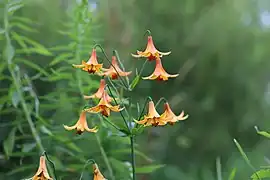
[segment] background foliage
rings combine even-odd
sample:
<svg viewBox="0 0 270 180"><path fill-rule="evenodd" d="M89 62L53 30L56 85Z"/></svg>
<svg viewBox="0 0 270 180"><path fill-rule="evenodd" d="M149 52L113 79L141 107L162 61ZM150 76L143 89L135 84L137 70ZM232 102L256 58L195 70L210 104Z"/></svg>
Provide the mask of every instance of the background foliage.
<svg viewBox="0 0 270 180"><path fill-rule="evenodd" d="M270 2L266 0L169 0L165 1L159 0L112 0L91 1L81 0L1 0L0 46L2 51L0 69L0 178L14 180L30 177L36 172L39 154L45 149L56 165L57 174L63 179L75 179L79 177L86 159L94 157L106 177L114 177L118 180L130 178L129 151L127 147L128 139L117 134L96 116L89 118L93 124L101 124L100 131L95 135L86 133L81 136L77 136L63 129L62 124L72 124L77 120L79 112L85 104L81 95L94 92L98 86L98 80L72 68L71 63L80 63L83 59L87 60L94 44L99 43L103 45L110 56L113 49L117 49L126 68L134 71L142 65L144 61L136 60L130 56L131 52L145 47L146 38L142 36L146 29L150 29L157 47L162 51L172 50L172 54L164 59L164 65L169 72L179 72L180 76L163 84L151 81L141 81L131 96L142 104L145 97L151 95L156 102L162 95L169 100L172 107L178 113L183 109L190 115L189 119L172 127L158 128L148 128L136 140L137 165L141 180L160 179L173 180L177 179L194 180L228 179L232 171L236 171L235 179L248 179L254 172L245 162L238 151L233 141L236 137L255 168L269 165L269 143L259 136L254 129L255 125L265 130L269 129L269 83L270 55L269 51L270 41ZM153 164L166 164L150 174L143 173L153 171L154 167L141 168ZM152 72L153 67L149 64L142 74L147 75ZM84 179L91 179L91 168L84 172ZM114 115L112 121L116 123L120 122L120 117Z"/></svg>

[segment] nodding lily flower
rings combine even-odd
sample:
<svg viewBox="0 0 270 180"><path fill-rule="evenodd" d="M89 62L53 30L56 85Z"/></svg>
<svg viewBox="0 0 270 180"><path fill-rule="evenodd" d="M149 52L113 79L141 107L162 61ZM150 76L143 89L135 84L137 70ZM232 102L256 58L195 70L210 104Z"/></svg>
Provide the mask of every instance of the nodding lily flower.
<svg viewBox="0 0 270 180"><path fill-rule="evenodd" d="M102 174L99 169L97 164L93 164L94 177L93 180L107 180Z"/></svg>
<svg viewBox="0 0 270 180"><path fill-rule="evenodd" d="M161 126L166 124L166 123L165 119L162 118L156 110L154 104L153 100L152 102L151 100L148 105L148 114L144 116L143 120L137 121L138 120L133 120L137 123L145 126L151 126L149 125L156 126Z"/></svg>
<svg viewBox="0 0 270 180"><path fill-rule="evenodd" d="M99 64L97 60L96 50L97 49L93 48L91 56L87 62L84 61L84 59L80 65L77 65L73 64L73 67L77 68L81 68L84 71L86 71L91 74L91 73L93 74L97 72L100 72L103 65L104 64Z"/></svg>
<svg viewBox="0 0 270 180"><path fill-rule="evenodd" d="M142 52L137 50L137 55L133 54L132 55L132 56L137 58L144 57L148 58L149 61L152 61L163 56L163 55L166 56L164 55L168 55L172 52L161 52L157 50L155 46L153 41L152 36L148 36L148 40L146 50Z"/></svg>
<svg viewBox="0 0 270 180"><path fill-rule="evenodd" d="M189 115L185 115L184 117L184 112L183 110L179 116L178 114L178 116L174 114L174 113L171 109L168 103L166 103L165 102L164 107L165 110L163 114L161 114L161 117L165 119L167 123L171 124L169 125L174 125L177 121L184 120L186 120L187 119Z"/></svg>
<svg viewBox="0 0 270 180"><path fill-rule="evenodd" d="M111 102L112 100L112 96L111 98L105 90L106 84L105 79L101 79L100 84L98 91L94 94L89 96L84 95L84 99L89 99L94 98L101 99L103 94L104 93L105 93L106 99L109 101L107 102Z"/></svg>
<svg viewBox="0 0 270 180"><path fill-rule="evenodd" d="M125 108L120 108L120 106L118 105L115 106L111 105L108 99L108 96L106 96L106 92L104 91L101 98L99 103L96 106L83 110L90 113L100 113L105 116L108 117L110 115L110 111L119 112L123 110Z"/></svg>
<svg viewBox="0 0 270 180"><path fill-rule="evenodd" d="M46 160L44 156L42 155L40 158L39 167L36 173L31 179L34 180L54 180L49 176L48 171L46 165Z"/></svg>
<svg viewBox="0 0 270 180"><path fill-rule="evenodd" d="M80 134L79 135L83 133L85 130L89 132L96 133L98 131L97 127L95 127L91 129L88 126L86 119L86 112L84 111L82 111L80 115L79 119L76 124L72 126L68 126L64 125L64 127L65 129L70 131L71 130L77 129L76 130L76 134Z"/></svg>
<svg viewBox="0 0 270 180"><path fill-rule="evenodd" d="M116 56L112 56L111 67L110 65L109 69L103 68L102 70L105 72L100 74L104 76L108 76L112 78L113 79L117 79L119 75L120 76L127 76L131 74L131 71L127 72L124 71L120 69L120 68L117 62Z"/></svg>
<svg viewBox="0 0 270 180"><path fill-rule="evenodd" d="M143 79L155 80L156 79L160 81L166 81L170 78L173 78L178 76L180 74L176 74L172 75L167 73L164 69L162 65L161 59L159 58L157 58L156 61L156 66L154 71L151 75L147 77L143 77Z"/></svg>

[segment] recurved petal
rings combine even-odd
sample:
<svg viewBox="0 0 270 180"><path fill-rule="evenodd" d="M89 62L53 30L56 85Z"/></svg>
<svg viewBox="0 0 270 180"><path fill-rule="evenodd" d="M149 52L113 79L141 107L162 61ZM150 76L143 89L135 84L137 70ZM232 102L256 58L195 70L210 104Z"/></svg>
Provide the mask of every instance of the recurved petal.
<svg viewBox="0 0 270 180"><path fill-rule="evenodd" d="M121 108L120 109L120 105L115 105L117 106L111 106L109 107L112 111L117 112L119 112L123 110L124 108L125 107Z"/></svg>
<svg viewBox="0 0 270 180"><path fill-rule="evenodd" d="M142 77L142 79L146 80L147 79L153 80L157 78L159 76L157 76L153 74L151 74L151 75L146 77Z"/></svg>
<svg viewBox="0 0 270 180"><path fill-rule="evenodd" d="M165 56L166 55L172 54L171 53L171 51L167 52L162 52L158 51L158 53Z"/></svg>
<svg viewBox="0 0 270 180"><path fill-rule="evenodd" d="M90 129L88 126L85 126L85 130L89 132L96 133L98 130L98 128L96 127Z"/></svg>
<svg viewBox="0 0 270 180"><path fill-rule="evenodd" d="M135 119L133 119L137 124L141 124L144 125L147 121L147 119L144 119L139 121Z"/></svg>
<svg viewBox="0 0 270 180"><path fill-rule="evenodd" d="M65 129L70 131L71 130L75 129L77 126L77 124L76 124L72 126L63 125Z"/></svg>
<svg viewBox="0 0 270 180"><path fill-rule="evenodd" d="M179 116L177 116L177 120L185 120L190 116L188 114L184 116L184 112L183 110Z"/></svg>
<svg viewBox="0 0 270 180"><path fill-rule="evenodd" d="M95 95L89 95L91 96L84 95L83 98L87 100L87 99L96 98Z"/></svg>
<svg viewBox="0 0 270 180"><path fill-rule="evenodd" d="M75 68L82 68L86 66L84 65L77 65L73 64L71 65Z"/></svg>
<svg viewBox="0 0 270 180"><path fill-rule="evenodd" d="M138 55L134 54L131 53L132 56L136 58L138 58L143 57L141 55L137 54Z"/></svg>

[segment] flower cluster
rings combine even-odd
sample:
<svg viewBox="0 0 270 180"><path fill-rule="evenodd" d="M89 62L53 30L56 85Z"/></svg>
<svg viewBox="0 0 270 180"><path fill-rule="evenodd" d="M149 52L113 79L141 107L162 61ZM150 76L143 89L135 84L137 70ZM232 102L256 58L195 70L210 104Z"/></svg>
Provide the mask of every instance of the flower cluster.
<svg viewBox="0 0 270 180"><path fill-rule="evenodd" d="M184 116L184 112L183 110L179 116L178 114L178 116L174 114L169 105L167 102L164 105L164 112L160 115L157 111L156 109L153 101L150 101L148 105L148 114L144 116L142 120L138 121L139 120L133 120L137 123L146 126L151 126L149 125L156 126L163 126L167 124L174 125L177 121L184 120L188 118L188 114Z"/></svg>
<svg viewBox="0 0 270 180"><path fill-rule="evenodd" d="M94 105L81 110L79 118L76 124L72 126L63 125L66 130L75 130L77 134L81 134L85 131L95 133L98 131L98 127L89 128L86 119L88 113L101 114L105 120L111 115L111 111L116 112L120 112L122 117L128 129L121 129L108 120L117 130L124 132L132 138L134 135L132 129L126 121L124 116L121 111L126 107L123 104L119 105L118 100L122 102L120 97L114 97L109 85L106 82L107 79L111 79L110 82L119 79L126 89L130 91L137 85L132 86L127 82L127 85L122 78L128 76L133 72L129 71L125 71L119 66L120 60L118 55L115 50L110 61L108 58L103 49L100 45L95 45L93 49L90 57L87 62L83 60L80 64L73 64L73 68L78 68L90 74L98 75L101 78L99 87L94 94L83 96L85 100L95 99L99 102ZM151 99L148 103L148 113L134 121L141 127L152 126L158 126L173 125L177 122L187 119L189 115L185 115L183 110L178 116L173 112L168 102L164 102L164 110L161 115L157 111L154 103ZM176 77L180 74L168 74L163 67L161 57L168 55L172 52L161 52L155 48L152 36L150 34L150 30L149 33L147 45L145 51L137 51L136 55L132 54L133 57L140 58L147 58L147 61L155 62L155 70L150 76L141 78L144 79L166 81L170 78ZM33 179L42 179L47 180L51 179L47 171L45 163L45 159L42 155L40 162L40 167ZM111 65L107 68L103 67L103 63L98 62L98 59L96 50L96 46L100 47L107 60ZM93 166L94 174L94 180L106 180L99 170L98 166L94 162ZM114 86L113 86L118 95L120 94ZM137 76L133 81L134 82L136 80ZM133 117L129 114L130 117Z"/></svg>
<svg viewBox="0 0 270 180"><path fill-rule="evenodd" d="M174 75L167 73L163 67L161 60L161 57L167 55L168 55L172 52L161 52L157 50L154 44L153 39L151 35L149 35L148 38L147 46L144 52L140 51L137 50L137 55L132 54L132 56L137 58L144 57L148 59L148 61L155 61L156 63L155 69L153 73L149 76L147 77L143 77L143 79L156 80L154 79L161 81L167 81L169 77L170 78L173 78L178 76L180 74L174 74Z"/></svg>

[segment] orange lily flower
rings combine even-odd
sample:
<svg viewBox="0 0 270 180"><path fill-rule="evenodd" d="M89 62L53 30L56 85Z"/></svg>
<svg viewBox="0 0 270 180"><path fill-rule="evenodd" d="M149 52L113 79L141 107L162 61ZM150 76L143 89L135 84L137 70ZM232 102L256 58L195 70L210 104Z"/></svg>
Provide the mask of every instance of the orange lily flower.
<svg viewBox="0 0 270 180"><path fill-rule="evenodd" d="M100 113L105 116L108 117L110 115L110 111L119 112L123 110L125 108L120 108L120 106L118 105L114 106L110 104L108 97L108 96L105 95L108 94L104 91L101 98L99 104L95 106L84 110L84 111L92 113Z"/></svg>
<svg viewBox="0 0 270 180"><path fill-rule="evenodd" d="M111 97L106 93L105 88L106 83L104 79L101 79L100 84L98 91L94 94L89 96L85 95L84 94L84 99L89 99L94 98L101 99L103 94L104 93L105 93L106 99L107 99L109 103L110 102L112 101L112 97Z"/></svg>
<svg viewBox="0 0 270 180"><path fill-rule="evenodd" d="M96 50L97 49L93 48L91 56L87 62L86 63L83 59L82 64L78 65L73 64L73 67L77 68L81 68L84 71L86 71L91 74L91 73L93 74L97 72L100 72L101 68L102 68L103 64L99 64L97 60Z"/></svg>
<svg viewBox="0 0 270 180"><path fill-rule="evenodd" d="M137 50L137 55L132 54L132 56L137 58L141 57L145 57L148 58L149 61L151 61L161 57L164 55L168 55L172 52L161 52L157 50L155 46L153 41L152 36L148 36L148 40L146 50L142 52Z"/></svg>
<svg viewBox="0 0 270 180"><path fill-rule="evenodd" d="M72 126L68 126L64 125L64 127L65 129L70 131L71 130L76 129L76 133L80 135L81 134L86 130L86 131L96 133L98 131L97 128L98 127L95 127L91 129L88 126L86 119L86 112L84 111L82 111L80 115L80 117L76 124Z"/></svg>
<svg viewBox="0 0 270 180"><path fill-rule="evenodd" d="M134 121L139 124L141 124L145 126L151 126L149 125L155 126L159 126L157 125L161 126L166 124L167 123L164 118L160 116L158 112L157 112L155 108L154 103L153 101L150 101L148 105L148 114L144 116L144 119L139 121L135 120Z"/></svg>
<svg viewBox="0 0 270 180"><path fill-rule="evenodd" d="M93 180L107 180L102 174L99 169L97 164L93 164L94 177Z"/></svg>
<svg viewBox="0 0 270 180"><path fill-rule="evenodd" d="M168 103L166 103L165 102L164 107L165 110L163 114L161 114L161 117L165 119L167 123L171 124L169 125L174 125L177 121L184 120L186 120L187 119L189 115L185 115L184 117L184 111L182 111L180 115L176 116L172 110L171 109Z"/></svg>
<svg viewBox="0 0 270 180"><path fill-rule="evenodd" d="M127 72L121 70L117 62L116 57L117 56L112 56L112 60L111 63L112 65L108 68L110 69L103 68L104 73L101 73L101 75L106 76L108 76L112 78L113 79L117 79L119 75L120 76L127 76L131 74L131 71Z"/></svg>
<svg viewBox="0 0 270 180"><path fill-rule="evenodd" d="M49 176L48 171L46 165L46 160L44 156L41 156L40 158L39 167L36 173L31 179L34 180L54 180Z"/></svg>
<svg viewBox="0 0 270 180"><path fill-rule="evenodd" d="M160 81L167 81L169 77L170 78L173 78L178 76L180 74L176 74L172 75L167 73L164 69L162 65L161 60L162 59L158 58L156 60L156 66L154 71L151 75L147 77L143 77L143 79L155 80L156 79Z"/></svg>

